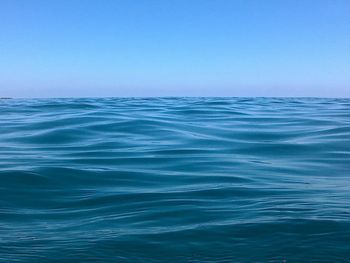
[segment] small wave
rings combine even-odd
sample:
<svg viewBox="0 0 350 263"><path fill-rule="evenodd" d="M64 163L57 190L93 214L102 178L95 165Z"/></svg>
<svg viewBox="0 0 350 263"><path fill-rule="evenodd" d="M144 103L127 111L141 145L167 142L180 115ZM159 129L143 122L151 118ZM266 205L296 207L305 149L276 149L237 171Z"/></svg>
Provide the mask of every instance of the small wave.
<svg viewBox="0 0 350 263"><path fill-rule="evenodd" d="M4 100L0 104L0 261L11 262L284 262L347 262L350 257L348 246L350 242L350 180L350 99L278 98L92 98L88 99L68 99Z"/></svg>

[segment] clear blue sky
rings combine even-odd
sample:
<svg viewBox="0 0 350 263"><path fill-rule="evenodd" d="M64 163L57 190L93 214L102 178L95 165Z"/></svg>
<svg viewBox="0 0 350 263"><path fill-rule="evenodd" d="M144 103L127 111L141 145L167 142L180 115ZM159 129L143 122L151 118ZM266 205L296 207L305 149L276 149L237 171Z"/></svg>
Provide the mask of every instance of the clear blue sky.
<svg viewBox="0 0 350 263"><path fill-rule="evenodd" d="M23 97L149 96L295 96L350 97L350 0L344 0L94 0L0 0L0 96Z"/></svg>

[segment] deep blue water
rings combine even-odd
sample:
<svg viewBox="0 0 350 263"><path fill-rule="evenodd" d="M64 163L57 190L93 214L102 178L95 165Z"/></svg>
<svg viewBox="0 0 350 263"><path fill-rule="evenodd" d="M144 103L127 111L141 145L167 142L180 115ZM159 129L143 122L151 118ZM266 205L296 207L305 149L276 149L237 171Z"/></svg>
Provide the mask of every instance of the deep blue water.
<svg viewBox="0 0 350 263"><path fill-rule="evenodd" d="M0 100L0 262L248 262L328 262L350 262L350 99L204 98L169 98L135 99L109 98L105 99L82 99Z"/></svg>

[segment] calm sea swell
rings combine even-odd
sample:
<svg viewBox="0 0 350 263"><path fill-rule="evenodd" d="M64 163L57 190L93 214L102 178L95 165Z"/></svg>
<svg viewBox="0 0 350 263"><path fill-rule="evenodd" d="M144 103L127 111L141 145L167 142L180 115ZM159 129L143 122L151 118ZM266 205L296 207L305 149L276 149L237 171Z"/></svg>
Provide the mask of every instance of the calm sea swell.
<svg viewBox="0 0 350 263"><path fill-rule="evenodd" d="M110 98L106 99L78 99L0 100L0 262L248 262L316 262L350 262L350 99L204 98Z"/></svg>

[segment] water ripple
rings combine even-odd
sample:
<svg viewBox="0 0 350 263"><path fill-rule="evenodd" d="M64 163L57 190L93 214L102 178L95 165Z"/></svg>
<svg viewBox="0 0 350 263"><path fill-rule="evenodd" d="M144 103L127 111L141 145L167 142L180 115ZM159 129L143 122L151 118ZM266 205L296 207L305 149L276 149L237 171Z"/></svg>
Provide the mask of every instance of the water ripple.
<svg viewBox="0 0 350 263"><path fill-rule="evenodd" d="M0 262L281 262L285 259L289 262L348 262L350 237L350 99L280 98L112 98L92 99L76 99L0 100Z"/></svg>

